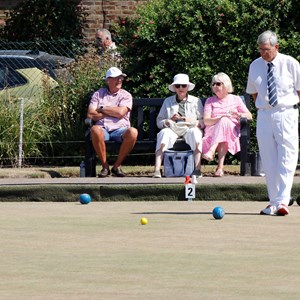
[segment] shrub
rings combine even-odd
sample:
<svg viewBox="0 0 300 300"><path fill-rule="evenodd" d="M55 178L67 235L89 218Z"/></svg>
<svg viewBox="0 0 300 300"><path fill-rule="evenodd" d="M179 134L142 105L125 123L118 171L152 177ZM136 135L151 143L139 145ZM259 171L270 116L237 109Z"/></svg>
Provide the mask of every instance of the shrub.
<svg viewBox="0 0 300 300"><path fill-rule="evenodd" d="M87 107L92 93L104 85L103 77L110 61L101 61L101 67L99 57L92 54L78 58L74 64L68 67L67 71L68 77L58 80L59 86L55 89L50 91L45 89L44 97L37 102L26 101L24 111L23 146L24 164L44 164L67 165L78 164L83 154L82 150L84 137L84 120L86 116ZM0 99L0 142L1 164L16 166L18 162L18 149L20 130L19 124L20 116L20 100L7 97L3 93ZM68 78L68 82L64 81Z"/></svg>
<svg viewBox="0 0 300 300"><path fill-rule="evenodd" d="M78 159L72 160L77 163L79 161L79 155L83 155L83 145L78 143L84 141L84 120L86 116L87 109L92 93L104 85L104 76L110 62L105 60L100 62L100 57L96 55L92 54L78 58L75 64L68 69L68 76L72 79L67 83L63 81L59 82L59 86L49 98L45 104L51 112L52 144L52 157L78 157ZM64 159L60 159L60 163L65 165ZM68 160L69 166L73 162ZM57 164L57 160L54 162Z"/></svg>
<svg viewBox="0 0 300 300"><path fill-rule="evenodd" d="M164 97L170 94L167 87L176 73L187 73L196 86L192 93L202 97L211 96L210 82L213 75L219 72L226 72L231 78L235 89L234 94L241 94L245 93L249 63L259 55L256 43L258 35L264 31L270 29L275 31L279 34L282 51L299 59L300 40L299 35L299 16L298 1L289 0L285 1L271 0L266 1L254 0L151 0L138 8L136 18L122 19L114 29L116 33L124 63L124 70L132 77L128 84L128 90L132 92L134 97ZM251 132L255 132L255 122L252 122ZM253 141L252 149L256 149L256 140Z"/></svg>
<svg viewBox="0 0 300 300"><path fill-rule="evenodd" d="M82 52L85 47L83 29L85 27L87 15L79 0L23 0L9 14L5 25L0 31L0 35L2 42L6 41L21 42L26 42L31 41L31 49L48 52L60 55L57 51L60 47L68 49L68 56L73 56ZM47 48L44 41L59 40L61 44L56 46L52 43L48 43Z"/></svg>
<svg viewBox="0 0 300 300"><path fill-rule="evenodd" d="M79 38L83 38L82 29L85 23L85 13L82 6L77 4L81 1L57 0L23 0L11 11L6 22L6 26L3 28L2 37L12 41L32 41L37 39L44 40L49 40L65 38L66 39Z"/></svg>
<svg viewBox="0 0 300 300"><path fill-rule="evenodd" d="M25 156L25 163L36 160L36 159L45 155L42 150L42 145L51 143L51 128L48 122L49 118L49 114L48 110L42 109L43 102L35 102L28 100L24 100L22 137L23 141L22 148L22 156ZM0 136L1 144L0 142L1 164L15 166L18 164L19 152L19 141L21 129L20 126L20 117L21 103L20 99L4 97L2 94L0 100Z"/></svg>
<svg viewBox="0 0 300 300"><path fill-rule="evenodd" d="M299 46L299 40L294 39L300 35L286 26L281 31L280 24L287 24L286 20L293 16L295 22L296 14L292 10L292 1L280 1L272 0L263 2L256 0L218 0L214 1L206 0L199 1L195 0L153 0L138 8L136 18L120 20L119 24L115 29L120 46L126 70L131 76L131 90L135 97L149 96L154 97L168 95L167 85L176 73L185 72L189 74L192 81L196 83L195 95L208 96L212 93L209 86L212 75L220 71L226 72L231 78L234 84L236 94L244 93L247 77L249 63L258 56L256 41L259 34L263 31L269 29L277 31L283 42L282 48L297 58Z"/></svg>

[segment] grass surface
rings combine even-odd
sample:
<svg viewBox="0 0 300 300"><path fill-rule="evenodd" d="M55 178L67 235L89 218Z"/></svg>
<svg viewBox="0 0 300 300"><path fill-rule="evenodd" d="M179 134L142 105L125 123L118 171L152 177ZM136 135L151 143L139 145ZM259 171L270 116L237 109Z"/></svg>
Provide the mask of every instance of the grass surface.
<svg viewBox="0 0 300 300"><path fill-rule="evenodd" d="M0 299L16 300L39 299L47 300L64 299L80 300L107 299L265 299L299 299L300 292L297 282L300 260L298 253L300 238L298 230L300 223L300 207L296 205L290 207L290 215L285 217L275 217L261 216L258 213L264 204L256 202L133 202L104 203L93 202L88 205L81 205L77 203L28 203L0 203L0 224L1 248ZM218 205L225 207L226 214L223 220L213 220L211 210ZM141 216L149 220L147 225L140 225Z"/></svg>

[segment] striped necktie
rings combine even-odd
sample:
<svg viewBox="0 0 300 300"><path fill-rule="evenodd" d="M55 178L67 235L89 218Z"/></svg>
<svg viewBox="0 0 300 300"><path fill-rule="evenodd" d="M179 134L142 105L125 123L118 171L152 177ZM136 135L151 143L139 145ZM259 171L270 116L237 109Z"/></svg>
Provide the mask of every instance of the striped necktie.
<svg viewBox="0 0 300 300"><path fill-rule="evenodd" d="M277 99L277 94L275 80L273 72L273 67L275 66L271 63L268 63L267 79L267 83L269 100L269 104L274 107L276 106L278 102Z"/></svg>

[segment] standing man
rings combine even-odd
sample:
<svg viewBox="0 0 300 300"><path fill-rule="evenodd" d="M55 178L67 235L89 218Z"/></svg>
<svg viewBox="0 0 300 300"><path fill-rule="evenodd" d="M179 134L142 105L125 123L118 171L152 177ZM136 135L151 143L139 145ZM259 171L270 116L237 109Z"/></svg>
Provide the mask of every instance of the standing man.
<svg viewBox="0 0 300 300"><path fill-rule="evenodd" d="M285 55L278 52L279 47L277 37L275 33L271 31L265 31L259 36L257 41L261 57L253 61L250 65L246 92L252 95L254 99L257 110L258 108L256 133L264 171L265 171L268 194L270 202L268 206L260 212L264 215L287 215L294 175L296 169L298 157L298 105L300 94L300 69L299 62L291 56Z"/></svg>
<svg viewBox="0 0 300 300"><path fill-rule="evenodd" d="M88 109L87 117L92 119L96 124L91 129L91 137L93 146L102 164L102 169L98 177L105 177L111 174L120 177L124 177L125 175L121 169L121 164L128 154L134 147L138 134L137 130L130 125L130 114L132 107L132 98L131 94L122 88L123 79L127 76L119 69L115 67L111 67L106 73L105 81L107 87L100 89L93 94ZM121 142L121 144L118 157L110 171L106 155L106 148L105 141L110 140Z"/></svg>
<svg viewBox="0 0 300 300"><path fill-rule="evenodd" d="M120 54L118 53L116 44L112 41L112 39L110 31L104 28L97 30L96 35L95 45L98 50L100 55L107 55L109 59L110 58L114 60L119 60L120 58Z"/></svg>

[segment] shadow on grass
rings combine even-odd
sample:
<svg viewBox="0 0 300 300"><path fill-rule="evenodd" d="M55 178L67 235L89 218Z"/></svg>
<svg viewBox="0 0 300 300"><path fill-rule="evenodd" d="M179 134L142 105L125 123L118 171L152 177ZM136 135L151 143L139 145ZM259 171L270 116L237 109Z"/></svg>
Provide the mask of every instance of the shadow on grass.
<svg viewBox="0 0 300 300"><path fill-rule="evenodd" d="M212 215L212 212L142 212L138 213L133 213L131 214L142 215ZM225 215L247 215L252 216L250 215L256 216L261 214L259 213L235 213L225 212Z"/></svg>
<svg viewBox="0 0 300 300"><path fill-rule="evenodd" d="M61 178L63 177L59 172L51 170L40 170L43 172L48 173L51 177L52 178Z"/></svg>

